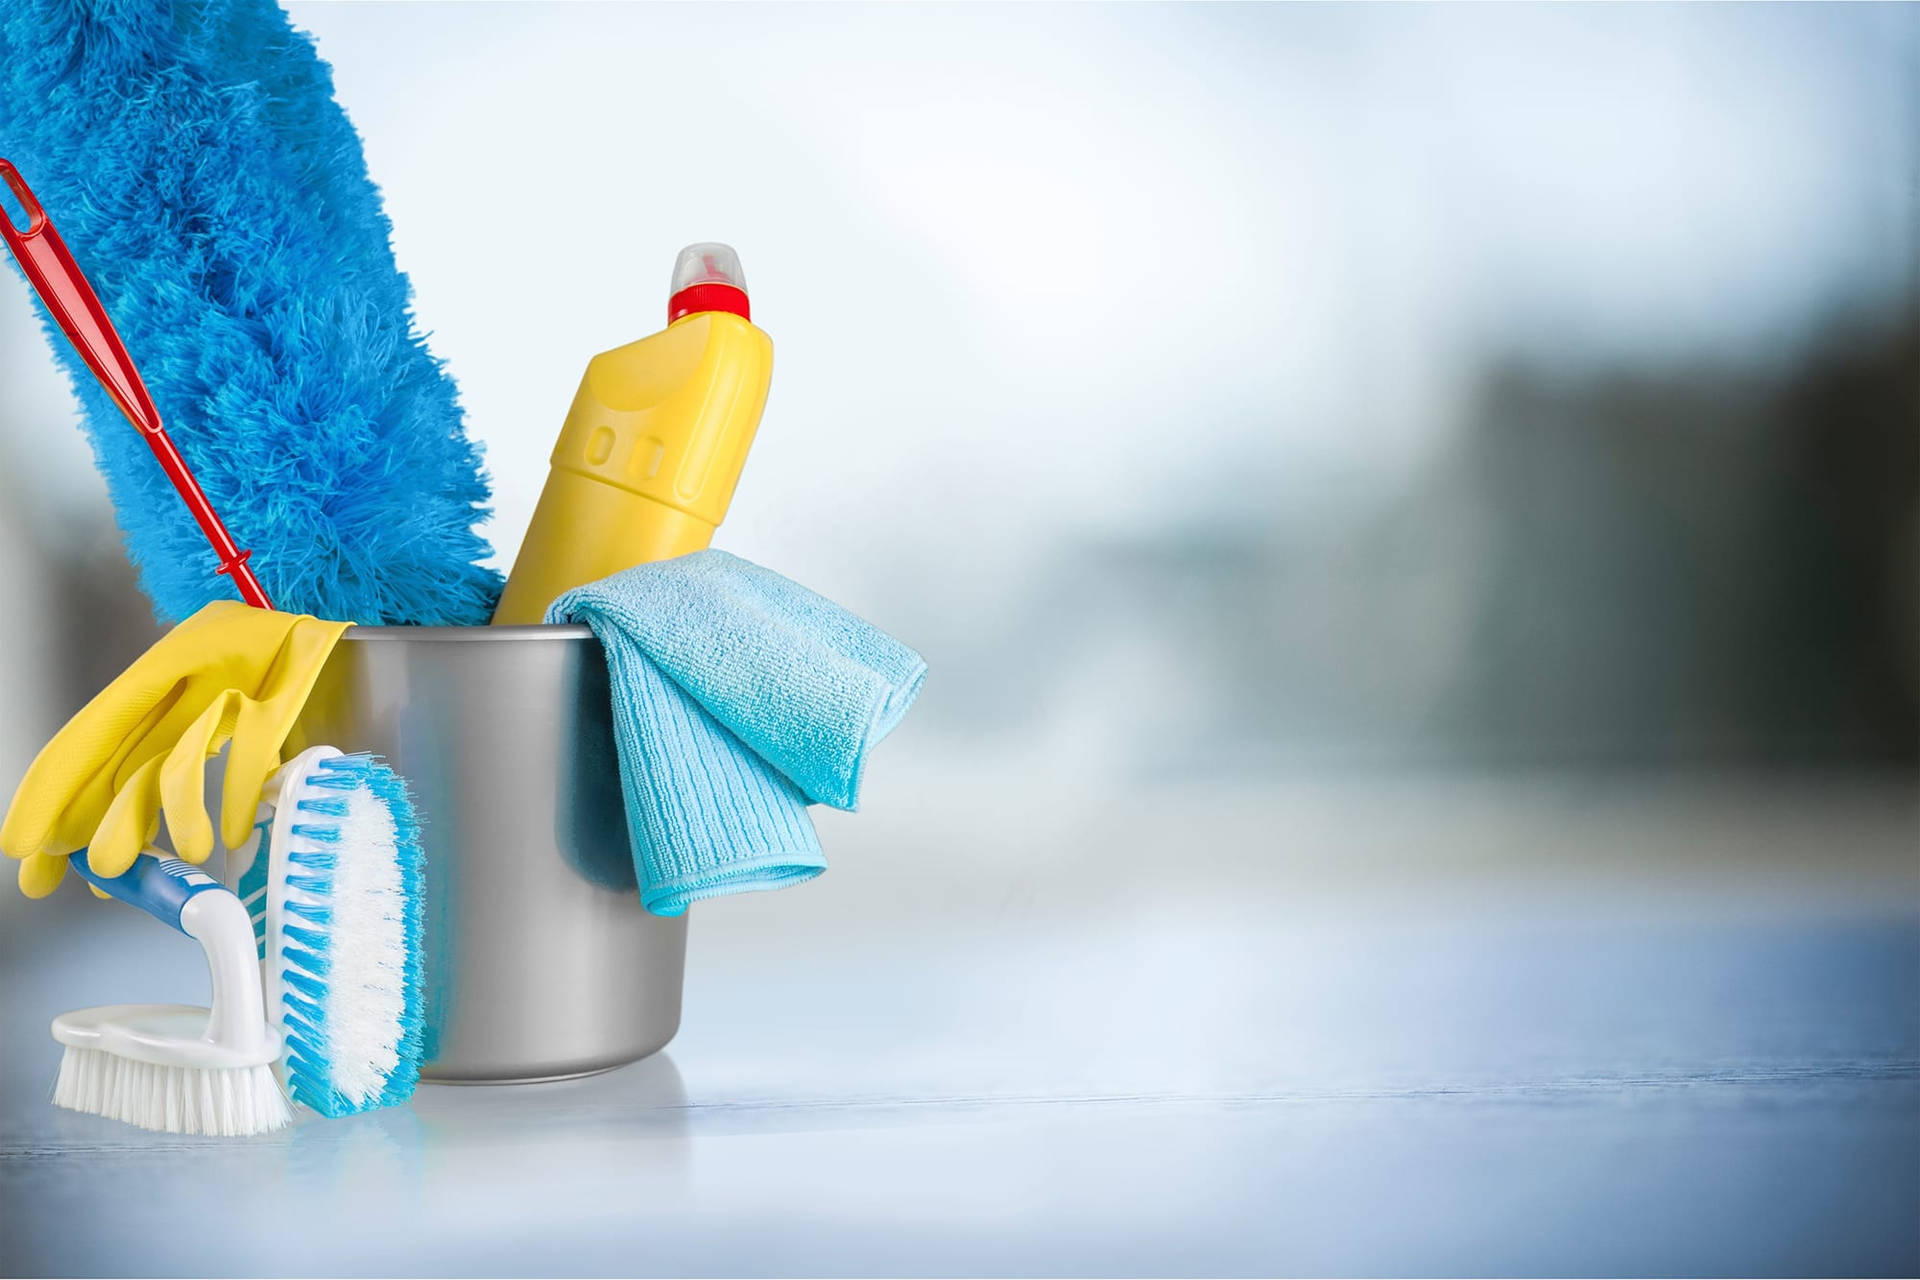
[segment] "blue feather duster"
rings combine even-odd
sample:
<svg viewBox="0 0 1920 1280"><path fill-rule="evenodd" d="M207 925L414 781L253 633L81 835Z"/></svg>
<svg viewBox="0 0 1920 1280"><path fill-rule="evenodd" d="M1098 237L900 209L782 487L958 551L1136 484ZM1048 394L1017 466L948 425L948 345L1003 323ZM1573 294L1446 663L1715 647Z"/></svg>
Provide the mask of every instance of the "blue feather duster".
<svg viewBox="0 0 1920 1280"><path fill-rule="evenodd" d="M467 438L453 383L412 324L409 287L389 248L390 229L353 128L333 98L330 73L308 37L266 0L6 0L0 7L0 152L20 167L104 302L181 450L278 608L360 623L485 624L500 590L500 574L478 564L491 550L474 529L489 514L480 447ZM45 325L74 382L130 555L162 621L176 621L234 590L158 465L50 322Z"/></svg>

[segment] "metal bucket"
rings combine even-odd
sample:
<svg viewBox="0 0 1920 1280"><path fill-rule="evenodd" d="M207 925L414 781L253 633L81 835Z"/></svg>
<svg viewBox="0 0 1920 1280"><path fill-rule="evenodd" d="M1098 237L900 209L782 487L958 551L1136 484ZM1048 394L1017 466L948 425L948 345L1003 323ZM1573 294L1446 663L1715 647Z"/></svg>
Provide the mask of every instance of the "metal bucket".
<svg viewBox="0 0 1920 1280"><path fill-rule="evenodd" d="M426 1079L474 1083L546 1080L588 1074L636 1061L664 1047L679 1027L687 919L654 917L641 906L627 834L611 723L606 668L599 644L583 625L455 628L355 627L347 631L327 663L288 748L319 744L383 755L412 785L421 818L426 857Z"/></svg>

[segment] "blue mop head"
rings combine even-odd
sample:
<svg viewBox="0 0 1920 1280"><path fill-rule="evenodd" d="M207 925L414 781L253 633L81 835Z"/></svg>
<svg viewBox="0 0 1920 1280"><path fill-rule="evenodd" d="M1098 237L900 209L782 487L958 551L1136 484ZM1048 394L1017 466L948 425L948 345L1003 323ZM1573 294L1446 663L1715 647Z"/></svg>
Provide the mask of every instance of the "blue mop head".
<svg viewBox="0 0 1920 1280"><path fill-rule="evenodd" d="M283 1034L287 1089L293 1099L331 1118L404 1102L414 1091L423 1054L422 849L414 810L403 779L377 757L318 748L291 760L274 782L277 797L266 857L256 859L237 891L249 900L265 889L263 950L267 961L267 1003Z"/></svg>
<svg viewBox="0 0 1920 1280"><path fill-rule="evenodd" d="M0 152L20 167L106 306L186 459L279 609L362 623L485 624L502 585L499 573L476 564L491 551L473 527L488 514L479 446L467 439L453 384L411 323L409 282L395 264L379 195L368 176L358 136L332 96L330 69L269 0L9 0L0 7ZM149 452L48 320L47 333L73 379L129 552L162 621L177 621L235 590Z"/></svg>

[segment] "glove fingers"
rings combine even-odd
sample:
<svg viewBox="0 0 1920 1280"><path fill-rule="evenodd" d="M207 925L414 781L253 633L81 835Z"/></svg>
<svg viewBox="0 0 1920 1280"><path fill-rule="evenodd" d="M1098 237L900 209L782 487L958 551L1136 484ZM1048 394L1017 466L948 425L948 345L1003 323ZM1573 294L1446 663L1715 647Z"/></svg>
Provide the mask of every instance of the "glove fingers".
<svg viewBox="0 0 1920 1280"><path fill-rule="evenodd" d="M19 887L26 897L36 899L46 897L58 887L67 869L67 859L63 857L36 852L28 855L20 861L18 876Z"/></svg>
<svg viewBox="0 0 1920 1280"><path fill-rule="evenodd" d="M212 852L214 832L205 801L205 768L207 759L227 743L244 717L249 701L239 690L227 689L209 704L166 755L160 776L159 792L174 850L179 857L196 864L205 861Z"/></svg>
<svg viewBox="0 0 1920 1280"><path fill-rule="evenodd" d="M98 875L109 878L121 875L129 869L138 855L157 834L161 809L159 783L163 758L156 756L135 772L114 797L88 846L88 863Z"/></svg>
<svg viewBox="0 0 1920 1280"><path fill-rule="evenodd" d="M78 847L97 824L116 791L115 779L142 756L163 753L171 736L166 724L188 714L197 678L212 672L214 689L235 683L242 669L233 660L268 645L278 645L299 617L251 609L238 601L217 601L170 630L74 715L39 752L16 789L0 832L0 849L17 859L48 850L63 854Z"/></svg>
<svg viewBox="0 0 1920 1280"><path fill-rule="evenodd" d="M241 708L229 751L222 806L222 836L227 848L235 848L249 837L264 785L283 760L283 749L337 641L350 624L302 616L290 629L256 698Z"/></svg>
<svg viewBox="0 0 1920 1280"><path fill-rule="evenodd" d="M0 851L13 858L29 859L37 855L45 844L53 826L65 806L66 792L39 776L43 772L41 762L51 747L50 743L34 761L16 789L0 828ZM21 869L25 888L25 866Z"/></svg>
<svg viewBox="0 0 1920 1280"><path fill-rule="evenodd" d="M167 712L178 692L178 682L148 670L144 656L71 718L39 752L18 785L0 830L0 848L17 859L58 845L76 820L89 830L112 795L113 776Z"/></svg>
<svg viewBox="0 0 1920 1280"><path fill-rule="evenodd" d="M279 750L291 726L272 707L251 701L242 710L229 748L222 800L222 838L226 848L235 848L246 840L253 826L265 784L281 763Z"/></svg>

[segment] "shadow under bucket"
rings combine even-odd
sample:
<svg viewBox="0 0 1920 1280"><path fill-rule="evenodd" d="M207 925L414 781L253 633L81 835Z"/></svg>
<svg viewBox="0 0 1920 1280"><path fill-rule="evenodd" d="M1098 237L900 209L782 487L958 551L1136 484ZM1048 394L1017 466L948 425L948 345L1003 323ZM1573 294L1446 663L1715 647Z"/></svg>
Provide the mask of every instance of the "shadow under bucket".
<svg viewBox="0 0 1920 1280"><path fill-rule="evenodd" d="M555 1079L607 1070L648 1056L669 1043L680 1021L687 919L652 916L641 904L627 835L602 649L586 626L427 628L355 626L345 633L325 667L295 732L297 743L381 754L409 781L417 803L425 852L426 1079L477 1083Z"/></svg>

